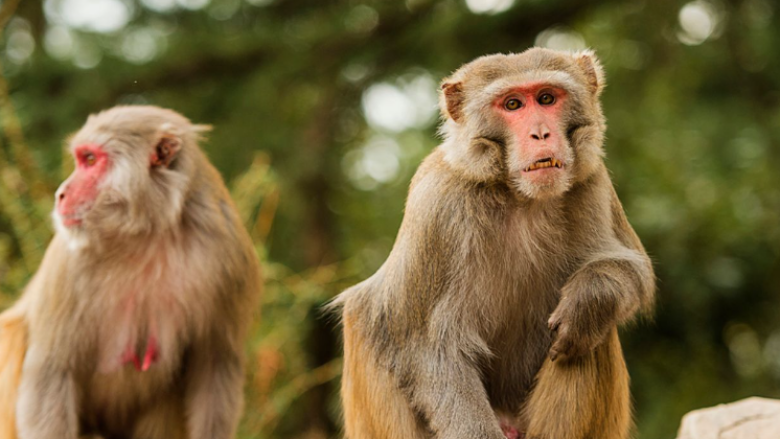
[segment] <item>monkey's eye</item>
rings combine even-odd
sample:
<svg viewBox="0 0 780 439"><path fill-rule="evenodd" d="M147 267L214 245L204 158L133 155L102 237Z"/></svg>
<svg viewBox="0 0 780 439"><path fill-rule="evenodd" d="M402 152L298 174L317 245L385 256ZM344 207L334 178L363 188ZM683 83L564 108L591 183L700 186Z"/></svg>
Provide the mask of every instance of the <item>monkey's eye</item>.
<svg viewBox="0 0 780 439"><path fill-rule="evenodd" d="M554 103L555 102L555 98L552 94L548 93L543 93L538 99L538 103L542 105L550 105Z"/></svg>
<svg viewBox="0 0 780 439"><path fill-rule="evenodd" d="M522 103L519 99L515 98L511 98L513 99L509 99L505 102L504 106L506 110L513 111L518 109L522 107Z"/></svg>
<svg viewBox="0 0 780 439"><path fill-rule="evenodd" d="M89 167L94 165L96 161L96 156L92 153L87 153L82 156L83 163L87 166Z"/></svg>

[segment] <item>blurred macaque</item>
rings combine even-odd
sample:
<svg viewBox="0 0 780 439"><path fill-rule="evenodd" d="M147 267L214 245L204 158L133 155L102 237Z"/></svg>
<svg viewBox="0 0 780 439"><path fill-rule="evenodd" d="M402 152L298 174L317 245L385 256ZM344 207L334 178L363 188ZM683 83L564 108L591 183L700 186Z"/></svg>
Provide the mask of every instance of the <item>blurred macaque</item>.
<svg viewBox="0 0 780 439"><path fill-rule="evenodd" d="M17 304L0 318L0 384L4 400L0 420L9 431L2 438L41 439L72 439L94 434L107 438L232 439L242 409L244 373L243 359L244 343L261 288L259 264L253 247L220 176L199 148L200 134L209 127L195 125L174 111L148 106L115 107L90 117L82 129L70 139L70 150L77 166L56 192L54 219L57 230L40 267ZM14 408L15 403L16 433L9 418Z"/></svg>

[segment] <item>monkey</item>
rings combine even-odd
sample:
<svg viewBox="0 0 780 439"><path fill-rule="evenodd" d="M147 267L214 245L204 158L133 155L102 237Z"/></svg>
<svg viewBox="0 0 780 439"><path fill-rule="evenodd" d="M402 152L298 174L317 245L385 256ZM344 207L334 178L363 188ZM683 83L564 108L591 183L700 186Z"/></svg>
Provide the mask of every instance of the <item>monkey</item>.
<svg viewBox="0 0 780 439"><path fill-rule="evenodd" d="M232 439L243 408L244 344L261 292L261 272L256 252L221 177L198 146L208 126L194 124L177 112L153 106L117 106L90 116L83 127L68 141L76 169L57 189L52 217L56 230L39 267L16 305L0 317L1 377L4 398L15 398L15 430L6 437L24 439L97 437L139 439Z"/></svg>
<svg viewBox="0 0 780 439"><path fill-rule="evenodd" d="M487 55L464 65L441 83L442 143L422 162L411 182L402 224L387 260L371 277L339 294L327 307L338 315L343 329L344 367L341 388L345 436L350 439L531 439L627 439L632 425L628 375L617 332L617 327L652 309L656 283L651 260L627 220L604 163L605 120L599 98L605 84L603 69L594 51L565 52L532 47L521 53Z"/></svg>

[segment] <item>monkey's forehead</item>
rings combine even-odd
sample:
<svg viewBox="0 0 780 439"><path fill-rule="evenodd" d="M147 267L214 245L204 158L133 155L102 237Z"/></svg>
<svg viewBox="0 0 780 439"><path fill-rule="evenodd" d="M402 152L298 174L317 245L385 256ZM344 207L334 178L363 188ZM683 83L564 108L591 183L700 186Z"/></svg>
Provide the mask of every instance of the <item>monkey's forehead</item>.
<svg viewBox="0 0 780 439"><path fill-rule="evenodd" d="M104 144L113 139L119 139L125 142L144 139L152 140L163 132L179 135L183 135L192 130L192 125L188 119L174 111L154 106L117 106L90 116L84 125L70 140L71 146L86 143Z"/></svg>
<svg viewBox="0 0 780 439"><path fill-rule="evenodd" d="M532 48L520 53L487 55L476 59L460 68L450 77L449 81L460 81L476 85L489 83L510 76L523 76L535 72L564 72L577 77L579 72L574 60L575 53L539 48Z"/></svg>
<svg viewBox="0 0 780 439"><path fill-rule="evenodd" d="M155 106L130 105L128 106L116 106L93 115L88 118L87 125L93 124L104 126L115 126L118 128L124 128L133 127L142 129L150 127L154 128L161 125L166 124L176 127L186 128L192 124L189 120L175 111Z"/></svg>

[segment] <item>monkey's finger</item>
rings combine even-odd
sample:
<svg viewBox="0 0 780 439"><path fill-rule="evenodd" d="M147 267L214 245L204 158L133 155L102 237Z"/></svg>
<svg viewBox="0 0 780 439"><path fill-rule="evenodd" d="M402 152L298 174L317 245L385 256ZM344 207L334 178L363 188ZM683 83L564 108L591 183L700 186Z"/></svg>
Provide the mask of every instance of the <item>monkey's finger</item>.
<svg viewBox="0 0 780 439"><path fill-rule="evenodd" d="M560 310L555 310L549 318L547 324L548 322L548 326L551 331L557 331L559 328L563 319L562 319Z"/></svg>
<svg viewBox="0 0 780 439"><path fill-rule="evenodd" d="M564 362L570 358L570 356L565 353L565 352L557 350L552 349L549 353L550 360L553 362Z"/></svg>
<svg viewBox="0 0 780 439"><path fill-rule="evenodd" d="M557 359L567 357L568 352L571 347L571 343L563 332L556 340L550 350L549 353L551 361L556 361Z"/></svg>

